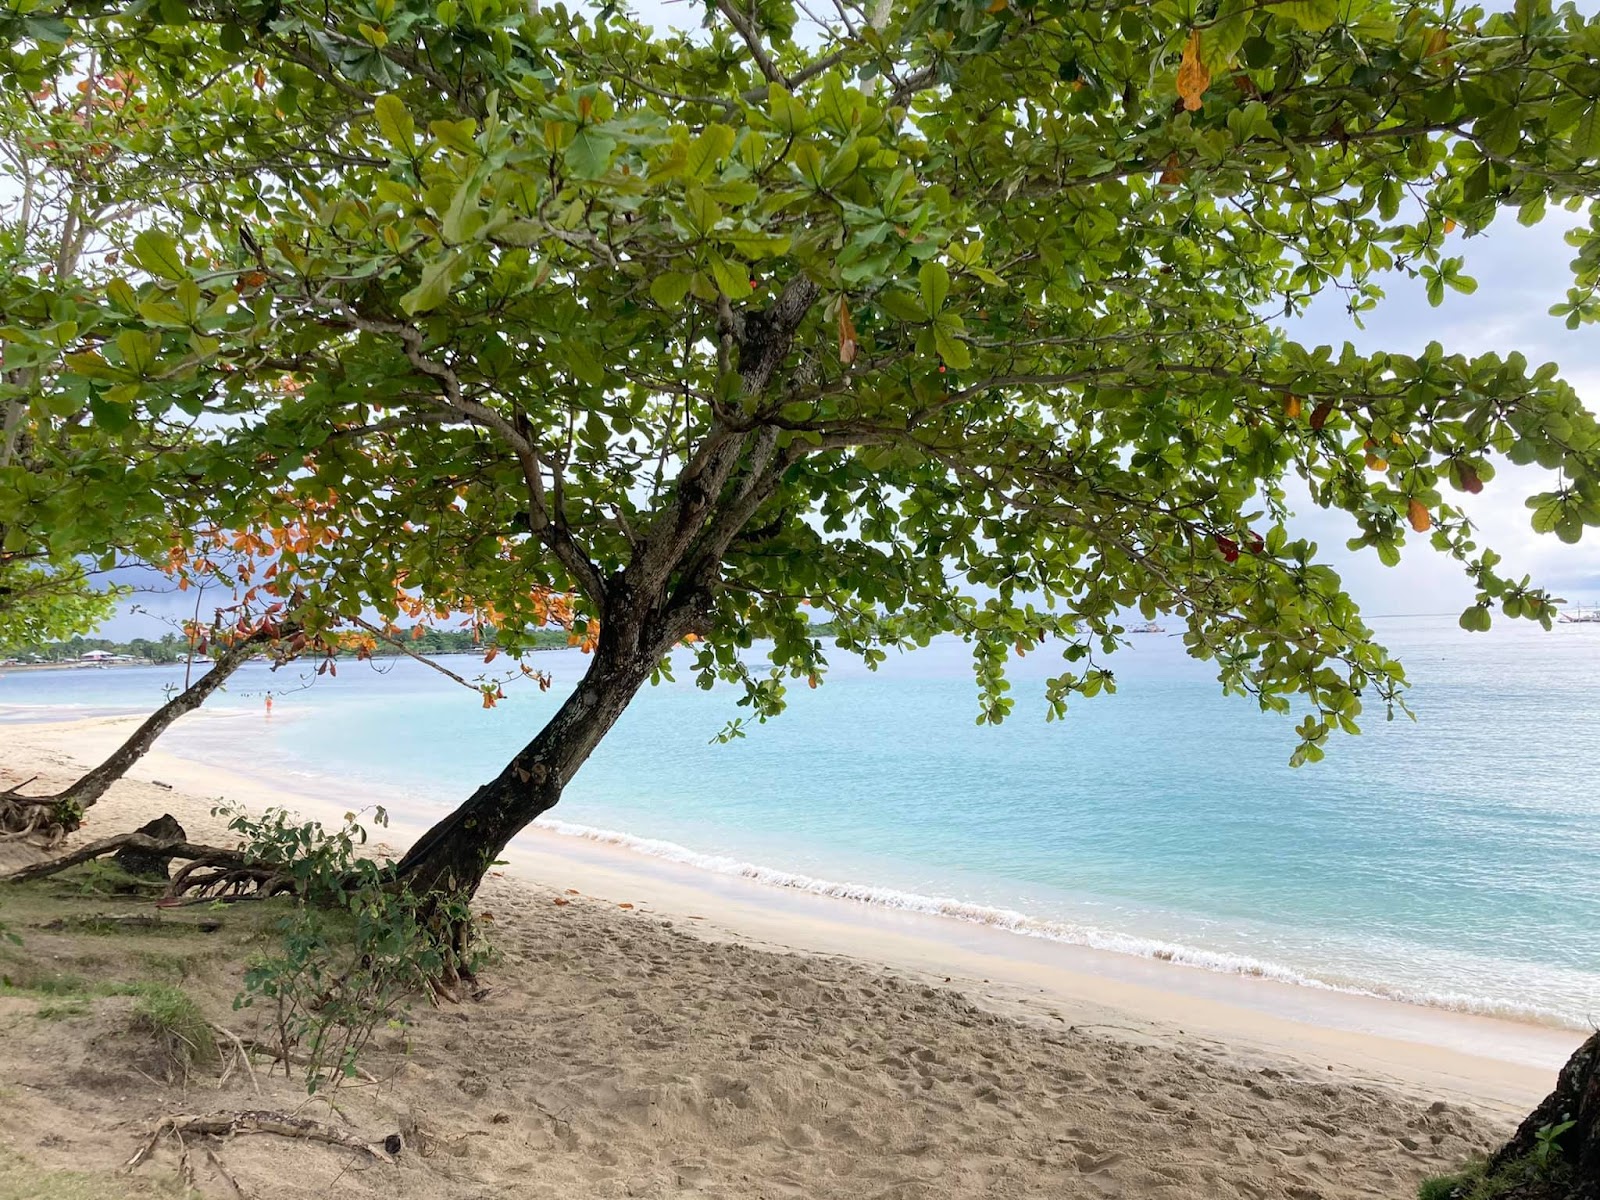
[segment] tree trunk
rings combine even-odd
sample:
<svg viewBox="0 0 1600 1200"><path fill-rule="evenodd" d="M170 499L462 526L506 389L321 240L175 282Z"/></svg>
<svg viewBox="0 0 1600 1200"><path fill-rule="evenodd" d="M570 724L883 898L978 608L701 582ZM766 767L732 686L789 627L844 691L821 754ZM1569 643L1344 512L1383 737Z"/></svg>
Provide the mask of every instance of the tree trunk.
<svg viewBox="0 0 1600 1200"><path fill-rule="evenodd" d="M593 661L576 689L535 737L498 774L419 839L396 866L397 879L418 896L437 893L468 900L494 862L519 830L558 802L564 788L655 669L670 644L641 644L642 638L627 636L627 631L604 625Z"/></svg>
<svg viewBox="0 0 1600 1200"><path fill-rule="evenodd" d="M1555 1090L1525 1119L1511 1140L1491 1158L1486 1174L1491 1179L1503 1179L1506 1186L1495 1194L1518 1200L1600 1200L1600 1032L1596 1032L1574 1054L1560 1073ZM1557 1136L1553 1132L1569 1121L1573 1124ZM1550 1149L1542 1152L1541 1146L1548 1138Z"/></svg>
<svg viewBox="0 0 1600 1200"><path fill-rule="evenodd" d="M22 808L49 808L57 837L80 828L85 812L150 749L159 736L179 718L197 708L229 679L253 654L266 635L257 634L239 638L221 652L209 671L150 715L121 746L106 759L64 790L54 795L34 797L9 796L7 801Z"/></svg>

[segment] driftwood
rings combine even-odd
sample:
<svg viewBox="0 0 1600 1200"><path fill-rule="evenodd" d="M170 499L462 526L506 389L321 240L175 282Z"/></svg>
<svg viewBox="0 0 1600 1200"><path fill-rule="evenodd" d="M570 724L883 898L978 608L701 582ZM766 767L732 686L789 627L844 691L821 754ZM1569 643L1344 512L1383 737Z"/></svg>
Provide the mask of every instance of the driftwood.
<svg viewBox="0 0 1600 1200"><path fill-rule="evenodd" d="M354 1151L392 1166L403 1146L403 1139L398 1132L372 1143L335 1126L303 1117L275 1111L257 1110L206 1115L172 1115L159 1120L139 1148L123 1167L130 1172L147 1160L163 1137L191 1135L226 1138L246 1134L264 1134L316 1141Z"/></svg>

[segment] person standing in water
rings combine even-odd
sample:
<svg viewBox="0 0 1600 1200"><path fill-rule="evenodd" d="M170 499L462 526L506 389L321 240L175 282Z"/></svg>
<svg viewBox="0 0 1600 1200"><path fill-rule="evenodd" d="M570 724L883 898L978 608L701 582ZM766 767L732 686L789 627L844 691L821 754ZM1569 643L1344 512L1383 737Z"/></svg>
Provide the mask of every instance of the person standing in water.
<svg viewBox="0 0 1600 1200"><path fill-rule="evenodd" d="M273 704L273 697L270 691L265 696L265 706L266 716L270 718L272 714Z"/></svg>

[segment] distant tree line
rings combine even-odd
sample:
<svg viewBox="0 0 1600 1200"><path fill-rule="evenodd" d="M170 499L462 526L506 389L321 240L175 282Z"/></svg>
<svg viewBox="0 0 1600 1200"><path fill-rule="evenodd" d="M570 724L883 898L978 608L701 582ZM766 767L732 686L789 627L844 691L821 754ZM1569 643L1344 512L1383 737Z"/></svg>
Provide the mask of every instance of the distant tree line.
<svg viewBox="0 0 1600 1200"><path fill-rule="evenodd" d="M66 640L39 644L0 645L0 657L15 657L25 661L35 659L51 662L75 661L93 650L147 660L158 665L182 661L189 652L189 640L169 632L159 639L135 638L123 641L92 637L76 636ZM380 639L370 653L375 657L396 656L408 650L427 656L454 654L486 654L496 644L493 630L475 634L469 631L445 630L427 627L397 629L393 643ZM564 628L536 630L531 636L535 650L565 648L569 643L569 634Z"/></svg>

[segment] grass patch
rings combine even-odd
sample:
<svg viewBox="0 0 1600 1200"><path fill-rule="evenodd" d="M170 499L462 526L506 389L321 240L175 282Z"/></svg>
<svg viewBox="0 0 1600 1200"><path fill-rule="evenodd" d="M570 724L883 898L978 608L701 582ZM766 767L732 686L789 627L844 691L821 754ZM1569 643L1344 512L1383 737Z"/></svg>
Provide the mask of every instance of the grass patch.
<svg viewBox="0 0 1600 1200"><path fill-rule="evenodd" d="M118 1174L46 1170L35 1165L29 1160L0 1146L0 1200L132 1200L197 1200L198 1194L175 1179L159 1179Z"/></svg>
<svg viewBox="0 0 1600 1200"><path fill-rule="evenodd" d="M132 986L129 991L135 998L134 1011L136 1027L154 1035L166 1058L171 1072L180 1076L196 1065L216 1064L219 1057L215 1034L194 999L180 989L168 984L147 983Z"/></svg>
<svg viewBox="0 0 1600 1200"><path fill-rule="evenodd" d="M1492 1174L1488 1173L1486 1161L1481 1159L1470 1162L1459 1173L1427 1179L1418 1187L1418 1200L1493 1200L1506 1195L1523 1195L1530 1185L1537 1184L1558 1188L1570 1171L1564 1164L1541 1165L1529 1156L1505 1164Z"/></svg>

